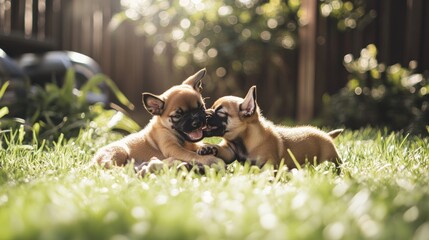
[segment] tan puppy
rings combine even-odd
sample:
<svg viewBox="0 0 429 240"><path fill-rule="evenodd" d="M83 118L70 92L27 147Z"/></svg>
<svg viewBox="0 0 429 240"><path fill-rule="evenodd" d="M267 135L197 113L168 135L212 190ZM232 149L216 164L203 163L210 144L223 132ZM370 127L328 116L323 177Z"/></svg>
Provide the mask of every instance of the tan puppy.
<svg viewBox="0 0 429 240"><path fill-rule="evenodd" d="M261 114L256 101L256 87L252 86L244 99L232 96L226 96L217 100L208 112L207 126L205 130L205 136L221 136L225 139L218 145L207 145L199 149L197 152L203 155L212 154L223 159L226 163L230 163L235 160L243 161L248 160L260 167L268 163L278 167L283 158L286 165L290 168L296 167L291 155L292 153L300 165L308 162L313 163L315 159L319 163L326 160L336 163L340 161L337 151L332 140L344 130L340 129L327 133L316 128L307 126L289 128L275 125L270 121L266 120Z"/></svg>
<svg viewBox="0 0 429 240"><path fill-rule="evenodd" d="M139 132L131 134L98 150L92 160L106 167L113 165L121 166L127 164L130 160L134 160L136 165L147 162L153 158L158 159L178 160L186 162L194 162L206 165L214 164L223 161L213 156L201 156L196 153L198 146L196 142L200 141L203 137L203 133L202 129L206 122L205 105L201 95L202 85L202 79L206 72L204 68L184 81L181 85L177 85L172 87L159 96L149 93L142 93L142 99L145 107L153 116L149 123L144 129Z"/></svg>

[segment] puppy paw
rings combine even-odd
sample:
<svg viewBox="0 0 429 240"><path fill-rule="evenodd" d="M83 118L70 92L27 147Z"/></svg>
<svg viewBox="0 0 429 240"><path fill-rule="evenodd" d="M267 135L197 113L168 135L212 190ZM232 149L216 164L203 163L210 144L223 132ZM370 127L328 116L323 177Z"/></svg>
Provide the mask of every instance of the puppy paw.
<svg viewBox="0 0 429 240"><path fill-rule="evenodd" d="M164 162L159 159L154 157L149 160L151 161L145 162L135 167L135 171L137 172L137 175L144 176L149 173L156 173L160 171L164 168Z"/></svg>
<svg viewBox="0 0 429 240"><path fill-rule="evenodd" d="M202 155L211 155L216 156L218 153L218 146L216 145L207 145L200 147L197 151L196 150L197 154Z"/></svg>
<svg viewBox="0 0 429 240"><path fill-rule="evenodd" d="M184 170L189 171L193 170L198 174L204 174L205 172L205 170L204 165L198 162L183 162L178 165L177 164L177 169L179 170L186 169Z"/></svg>
<svg viewBox="0 0 429 240"><path fill-rule="evenodd" d="M219 158L209 155L207 156L202 156L203 158L199 162L204 165L211 166L209 167L220 166L225 166L225 164L223 160Z"/></svg>
<svg viewBox="0 0 429 240"><path fill-rule="evenodd" d="M113 166L122 166L126 164L128 159L128 155L126 150L122 147L118 146L107 146L98 150L91 161L93 164L97 163L101 166L107 169L109 169Z"/></svg>

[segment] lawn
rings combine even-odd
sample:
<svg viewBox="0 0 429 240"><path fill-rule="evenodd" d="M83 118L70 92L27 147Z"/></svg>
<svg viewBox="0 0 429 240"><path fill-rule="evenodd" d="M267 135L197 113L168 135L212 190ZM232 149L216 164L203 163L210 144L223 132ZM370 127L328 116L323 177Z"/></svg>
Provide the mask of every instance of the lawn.
<svg viewBox="0 0 429 240"><path fill-rule="evenodd" d="M6 132L1 133L2 148L0 148L0 239L237 239L429 239L429 139L408 136L369 129L359 131L347 131L335 140L344 163L339 175L330 163L291 171L282 168L276 173L270 169L260 169L234 163L222 172L209 171L204 175L186 171L168 170L143 177L136 177L131 167L104 170L89 164L92 155L97 148L114 139L119 138L118 134L97 134L92 130L82 131L78 138L60 139L55 142L36 142L30 145L22 144L22 134Z"/></svg>

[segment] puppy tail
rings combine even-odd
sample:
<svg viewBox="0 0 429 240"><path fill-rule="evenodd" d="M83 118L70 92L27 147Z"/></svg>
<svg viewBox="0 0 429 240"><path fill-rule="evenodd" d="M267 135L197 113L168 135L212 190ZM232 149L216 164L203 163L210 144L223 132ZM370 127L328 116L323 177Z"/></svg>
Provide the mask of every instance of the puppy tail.
<svg viewBox="0 0 429 240"><path fill-rule="evenodd" d="M328 132L328 135L333 139L334 139L345 130L343 129L338 129Z"/></svg>

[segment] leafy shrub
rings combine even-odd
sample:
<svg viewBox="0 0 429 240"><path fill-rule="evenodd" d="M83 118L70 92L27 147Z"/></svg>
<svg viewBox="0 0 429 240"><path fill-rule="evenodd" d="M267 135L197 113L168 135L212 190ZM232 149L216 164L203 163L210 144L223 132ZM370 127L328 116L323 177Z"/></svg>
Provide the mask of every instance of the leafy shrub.
<svg viewBox="0 0 429 240"><path fill-rule="evenodd" d="M226 88L233 88L236 81L242 77L267 73L266 68L272 69L274 64L283 69L285 58L291 58L296 51L299 39L298 32L301 25L303 13L300 0L292 0L282 1L278 0L268 1L257 0L247 1L230 0L222 1L201 0L197 1L170 1L155 0L151 1L121 1L123 11L115 15L111 22L110 27L115 30L123 21L130 21L135 23L136 34L145 35L145 43L152 47L155 54L162 63L172 64L179 69L188 68L195 66L203 67L208 66L215 70L216 78L223 78L232 80ZM338 29L343 30L353 29L364 26L374 18L376 14L374 10L367 11L366 1L358 0L319 0L318 5L321 16L329 18L337 23ZM171 56L173 61L167 60Z"/></svg>
<svg viewBox="0 0 429 240"><path fill-rule="evenodd" d="M74 70L68 70L63 84L60 88L56 83L50 82L43 87L39 85L31 85L27 84L24 95L17 95L18 100L12 106L0 108L0 113L5 112L6 117L0 118L0 126L3 131L20 129L33 132L25 137L32 137L35 142L38 138L51 140L56 139L61 135L67 137L77 136L82 128L90 127L110 129L117 128L129 132L137 131L140 127L134 121L115 110L106 110L102 103L89 103L87 99L89 93L101 93L100 84L105 83L112 91L120 102L130 108L134 107L129 101L118 89L111 79L104 75L100 74L96 75L90 79L78 89L76 87L76 82ZM8 109L15 109L10 115ZM7 81L2 89L7 88Z"/></svg>
<svg viewBox="0 0 429 240"><path fill-rule="evenodd" d="M360 0L320 0L319 8L320 14L324 17L331 19L336 22L338 30L343 31L350 30L358 28L362 28L373 20L377 16L376 11L372 9L368 11L367 9L366 1Z"/></svg>
<svg viewBox="0 0 429 240"><path fill-rule="evenodd" d="M341 124L354 129L368 125L372 126L385 127L391 130L405 130L410 133L427 135L426 125L429 123L429 81L422 74L414 73L416 62L412 61L408 69L398 64L386 67L384 63L379 63L376 58L377 50L374 45L369 45L362 50L358 59L354 59L350 53L344 57L344 65L349 73L349 79L347 86L331 97L326 96L325 100L326 106L326 117L329 123L336 125Z"/></svg>
<svg viewBox="0 0 429 240"><path fill-rule="evenodd" d="M221 94L227 92L238 94L246 94L240 90L248 87L242 86L253 77L271 72L282 73L286 60L293 58L298 42L300 0L272 1L253 0L249 1L237 1L233 0L221 1L202 0L198 1L169 1L155 0L153 1L121 1L124 11L115 15L110 26L117 27L124 21L133 21L137 33L145 36L145 43L153 49L156 58L160 64L167 64L166 68L173 66L180 72L186 71L194 72L196 67L204 67L209 66L213 69L211 82L207 82L207 90Z"/></svg>

